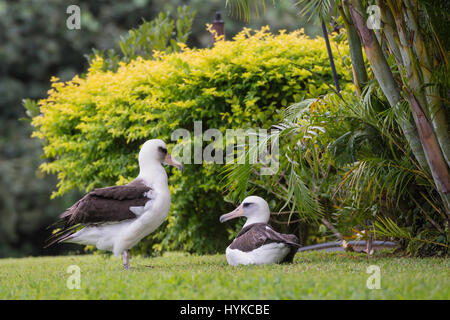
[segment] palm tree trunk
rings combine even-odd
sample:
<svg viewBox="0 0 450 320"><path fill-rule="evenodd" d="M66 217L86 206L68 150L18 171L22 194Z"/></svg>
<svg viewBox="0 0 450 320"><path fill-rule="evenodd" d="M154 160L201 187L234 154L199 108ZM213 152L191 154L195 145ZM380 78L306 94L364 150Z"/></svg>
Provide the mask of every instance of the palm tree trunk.
<svg viewBox="0 0 450 320"><path fill-rule="evenodd" d="M366 25L360 0L351 0L349 7L350 14L354 22L368 59L375 77L377 80L391 107L397 107L401 100L401 94L393 75L379 44L372 30L368 29ZM415 157L422 168L429 171L429 168L420 139L417 132L417 128L410 121L406 115L399 117L399 123Z"/></svg>
<svg viewBox="0 0 450 320"><path fill-rule="evenodd" d="M398 33L395 27L395 23L394 18L383 0L377 0L377 4L380 9L381 17L383 24L382 30L385 36L389 46L389 48L394 55L396 61L398 65L403 65L403 61L398 43L399 43L399 38Z"/></svg>
<svg viewBox="0 0 450 320"><path fill-rule="evenodd" d="M421 141L424 148L428 163L430 164L431 172L436 185L439 192L444 201L444 204L446 208L447 214L450 214L450 176L447 165L445 161L437 140L432 128L421 107L418 101L412 92L408 90L408 96L418 130Z"/></svg>
<svg viewBox="0 0 450 320"><path fill-rule="evenodd" d="M349 45L350 55L352 64L353 78L357 93L358 96L361 96L362 89L366 83L368 78L365 64L362 51L362 45L355 27L351 18L348 13L348 6L344 9L343 5L339 5L340 14L343 19L345 27L347 31L347 37Z"/></svg>
<svg viewBox="0 0 450 320"><path fill-rule="evenodd" d="M412 37L413 36L412 42L414 46L423 80L425 87L426 99L428 106L428 114L433 128L435 132L441 149L448 166L450 166L450 136L446 112L442 105L438 90L434 84L433 86L432 71L432 62L430 58L426 43L417 21L417 13L413 12L418 3L413 4L410 0L405 0L406 10Z"/></svg>

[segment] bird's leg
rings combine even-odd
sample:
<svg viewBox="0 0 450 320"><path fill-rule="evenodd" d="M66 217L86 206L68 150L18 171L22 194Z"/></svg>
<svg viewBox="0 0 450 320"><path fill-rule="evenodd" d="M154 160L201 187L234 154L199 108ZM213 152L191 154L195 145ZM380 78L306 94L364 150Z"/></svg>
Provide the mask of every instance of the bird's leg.
<svg viewBox="0 0 450 320"><path fill-rule="evenodd" d="M124 250L123 253L123 258L124 268L125 270L129 269L129 252L126 250Z"/></svg>

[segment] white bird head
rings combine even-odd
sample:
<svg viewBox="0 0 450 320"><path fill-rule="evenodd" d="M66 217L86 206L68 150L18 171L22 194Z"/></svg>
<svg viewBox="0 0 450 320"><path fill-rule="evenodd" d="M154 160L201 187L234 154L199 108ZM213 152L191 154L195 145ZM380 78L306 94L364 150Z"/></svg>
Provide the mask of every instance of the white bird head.
<svg viewBox="0 0 450 320"><path fill-rule="evenodd" d="M225 214L220 217L220 222L222 223L229 220L234 218L243 216L247 218L245 225L249 225L255 223L267 223L270 218L270 209L268 203L262 198L258 196L250 196L245 198L243 202L234 210L232 212Z"/></svg>
<svg viewBox="0 0 450 320"><path fill-rule="evenodd" d="M184 166L179 162L173 159L169 152L168 152L166 144L162 140L158 139L152 139L145 142L141 148L139 155L139 165L141 169L152 165L156 163L171 165L178 168L182 171Z"/></svg>

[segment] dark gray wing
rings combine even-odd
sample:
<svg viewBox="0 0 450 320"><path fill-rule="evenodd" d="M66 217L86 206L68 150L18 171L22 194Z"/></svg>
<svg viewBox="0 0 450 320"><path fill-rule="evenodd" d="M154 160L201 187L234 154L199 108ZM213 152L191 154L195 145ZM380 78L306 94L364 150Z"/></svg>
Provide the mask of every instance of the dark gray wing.
<svg viewBox="0 0 450 320"><path fill-rule="evenodd" d="M69 226L80 223L87 224L92 223L120 221L137 217L129 208L139 206L144 206L149 199L147 196L151 188L147 186L140 180L135 180L129 184L121 186L116 186L96 189L86 195L60 216L60 218L66 220L66 226Z"/></svg>
<svg viewBox="0 0 450 320"><path fill-rule="evenodd" d="M60 219L56 224L62 225L62 228L47 240L51 242L47 246L63 240L75 232L77 227L81 225L110 222L116 222L136 218L136 214L130 211L130 207L142 207L150 200L148 195L152 189L144 184L142 180L137 179L127 185L102 188L93 190L60 215Z"/></svg>
<svg viewBox="0 0 450 320"><path fill-rule="evenodd" d="M242 230L234 240L230 246L231 249L238 249L244 252L249 252L263 245L275 242L278 243L284 243L291 248L290 252L287 256L282 262L291 262L298 248L300 247L298 239L295 235L291 234L282 234L277 232L270 227L270 225L263 223L257 223L246 227Z"/></svg>

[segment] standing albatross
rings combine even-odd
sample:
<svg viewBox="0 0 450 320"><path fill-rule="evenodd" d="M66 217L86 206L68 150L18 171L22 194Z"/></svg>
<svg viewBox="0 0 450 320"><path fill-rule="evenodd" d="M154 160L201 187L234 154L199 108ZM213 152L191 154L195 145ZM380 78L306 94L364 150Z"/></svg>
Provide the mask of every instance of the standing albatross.
<svg viewBox="0 0 450 320"><path fill-rule="evenodd" d="M60 215L60 219L56 224L63 224L62 228L48 239L48 246L61 242L67 242L88 245L93 245L102 250L112 251L115 256L123 255L124 268L129 269L129 255L128 251L142 239L159 227L167 217L170 209L170 194L168 186L168 178L162 163L174 166L183 171L182 164L174 160L168 152L166 145L162 140L154 139L145 142L139 153L139 164L140 172L136 179L126 185L101 188L91 191Z"/></svg>
<svg viewBox="0 0 450 320"><path fill-rule="evenodd" d="M221 223L234 218L244 216L247 220L242 229L230 245L226 248L226 258L229 264L235 266L240 265L281 263L288 262L292 262L294 256L300 246L297 237L292 234L281 234L273 230L271 226L267 224L270 217L270 210L266 201L260 197L256 196L251 196L244 199L241 205L231 212L220 217Z"/></svg>

